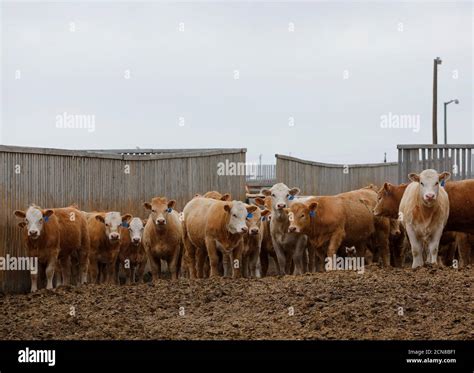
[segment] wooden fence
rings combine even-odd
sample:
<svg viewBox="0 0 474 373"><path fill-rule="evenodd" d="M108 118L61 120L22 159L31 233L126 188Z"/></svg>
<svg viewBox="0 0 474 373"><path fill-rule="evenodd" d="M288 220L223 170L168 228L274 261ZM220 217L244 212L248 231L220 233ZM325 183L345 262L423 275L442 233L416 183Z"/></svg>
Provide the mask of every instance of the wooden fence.
<svg viewBox="0 0 474 373"><path fill-rule="evenodd" d="M285 183L290 187L300 187L302 195L332 195L360 188L368 185L372 183L379 186L386 181L393 183L397 183L398 177L398 163L361 164L345 165L314 162L277 154L276 175L277 181Z"/></svg>
<svg viewBox="0 0 474 373"><path fill-rule="evenodd" d="M109 151L99 152L0 146L0 199L1 203L0 216L0 257L11 256L26 256L25 251L20 239L20 230L12 211L18 209L24 209L33 202L43 207L59 207L77 203L84 211L103 210L126 212L137 216L146 217L146 212L142 206L143 201L148 201L155 196L163 196L177 200L177 208L182 209L187 201L193 197L195 193L201 193L211 190L230 192L235 199L245 200L245 172L235 176L218 174L218 163L223 162L226 166L233 162L245 165L245 149L222 149L159 151L149 150L147 155L143 155L134 150L118 152L114 154ZM29 289L29 276L27 272L13 271L0 271L0 292L21 292Z"/></svg>
<svg viewBox="0 0 474 373"><path fill-rule="evenodd" d="M466 144L464 145L398 145L398 162L399 172L398 183L407 182L409 173L414 172L420 172L425 169L431 168L437 170L438 172L447 171L451 172L451 180L460 180L474 177L474 144Z"/></svg>

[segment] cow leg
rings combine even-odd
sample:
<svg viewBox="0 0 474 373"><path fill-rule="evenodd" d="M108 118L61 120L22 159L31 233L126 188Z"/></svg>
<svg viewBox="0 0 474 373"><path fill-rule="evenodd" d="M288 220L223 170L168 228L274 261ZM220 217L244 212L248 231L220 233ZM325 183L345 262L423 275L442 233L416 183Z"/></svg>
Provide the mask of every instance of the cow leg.
<svg viewBox="0 0 474 373"><path fill-rule="evenodd" d="M196 268L196 260L197 248L192 244L187 235L184 235L183 239L184 247L184 263L188 270L189 276L190 279L194 279L197 277Z"/></svg>
<svg viewBox="0 0 474 373"><path fill-rule="evenodd" d="M62 279L62 285L69 285L70 283L71 263L70 258L66 256L67 257L63 257L59 260L61 268L60 266L60 268Z"/></svg>
<svg viewBox="0 0 474 373"><path fill-rule="evenodd" d="M309 244L307 250L308 248L308 272L312 273L316 272L316 267L315 258L316 260L315 253L315 248L312 246L314 245Z"/></svg>
<svg viewBox="0 0 474 373"><path fill-rule="evenodd" d="M260 251L256 250L249 256L248 261L248 263L249 277L254 278L255 278L259 277L257 271L257 267L259 256L259 252Z"/></svg>
<svg viewBox="0 0 474 373"><path fill-rule="evenodd" d="M339 248L344 238L344 232L341 230L334 232L331 238L329 243L327 256L332 258L335 254L336 255Z"/></svg>
<svg viewBox="0 0 474 373"><path fill-rule="evenodd" d="M301 236L297 241L293 254L292 258L294 263L295 269L294 274L297 275L302 275L305 271L304 266L304 262L307 245L307 240L306 236Z"/></svg>
<svg viewBox="0 0 474 373"><path fill-rule="evenodd" d="M406 227L406 231L408 236L412 251L413 260L412 267L413 269L418 267L423 266L423 249L421 244L418 240L415 232L411 225L407 224Z"/></svg>
<svg viewBox="0 0 474 373"><path fill-rule="evenodd" d="M208 277L208 269L206 268L207 264L207 260L206 249L201 248L197 248L199 249L196 249L197 269L197 278L201 278Z"/></svg>
<svg viewBox="0 0 474 373"><path fill-rule="evenodd" d="M167 261L168 265L168 268L171 274L171 279L173 280L177 280L178 276L178 266L179 254L179 250L176 250L175 254L173 256L170 260Z"/></svg>
<svg viewBox="0 0 474 373"><path fill-rule="evenodd" d="M46 268L46 272L47 284L46 289L53 289L53 280L57 259L53 259L49 261Z"/></svg>
<svg viewBox="0 0 474 373"><path fill-rule="evenodd" d="M152 277L153 283L161 278L161 258L153 256L152 255L149 259L152 275Z"/></svg>
<svg viewBox="0 0 474 373"><path fill-rule="evenodd" d="M286 273L287 260L286 259L286 254L282 246L272 238L273 242L273 245L279 267L279 272L278 270L279 275L285 275Z"/></svg>
<svg viewBox="0 0 474 373"><path fill-rule="evenodd" d="M232 273L232 277L235 278L233 279L242 277L241 269L242 265L242 260L243 242L241 242L231 253Z"/></svg>
<svg viewBox="0 0 474 373"><path fill-rule="evenodd" d="M247 256L242 256L242 260L241 267L242 277L247 278L249 278L250 277L249 272L249 257Z"/></svg>
<svg viewBox="0 0 474 373"><path fill-rule="evenodd" d="M30 291L32 292L36 292L38 289L37 284L38 280L38 276L39 268L37 268L37 270L35 274L34 275L31 271L30 274L31 282L31 286ZM40 267L39 264L38 267Z"/></svg>
<svg viewBox="0 0 474 373"><path fill-rule="evenodd" d="M130 285L132 281L133 283L134 270L132 270L132 266L133 265L129 264L128 268L124 267L125 277L125 285ZM118 277L118 282L120 285L119 279Z"/></svg>
<svg viewBox="0 0 474 373"><path fill-rule="evenodd" d="M222 264L221 262L222 267L222 271L219 271L220 274L222 274L222 276L226 278L231 277L232 269L231 270L233 263L232 265L231 255L226 253L222 253Z"/></svg>
<svg viewBox="0 0 474 373"><path fill-rule="evenodd" d="M261 250L260 253L261 274L262 277L266 277L268 272L269 260L269 254L265 251L267 250Z"/></svg>
<svg viewBox="0 0 474 373"><path fill-rule="evenodd" d="M135 278L135 282L139 283L143 283L143 279L145 268L146 262L140 262L137 266L136 274Z"/></svg>
<svg viewBox="0 0 474 373"><path fill-rule="evenodd" d="M429 263L433 264L437 264L437 259L439 243L443 232L443 227L442 227L435 232L434 233L428 245L428 252L430 255L430 261L428 260Z"/></svg>
<svg viewBox="0 0 474 373"><path fill-rule="evenodd" d="M216 243L214 239L209 239L211 238L206 237L205 241L208 255L210 263L210 276L211 278L215 277L219 277L218 264L219 266L219 257L218 255Z"/></svg>

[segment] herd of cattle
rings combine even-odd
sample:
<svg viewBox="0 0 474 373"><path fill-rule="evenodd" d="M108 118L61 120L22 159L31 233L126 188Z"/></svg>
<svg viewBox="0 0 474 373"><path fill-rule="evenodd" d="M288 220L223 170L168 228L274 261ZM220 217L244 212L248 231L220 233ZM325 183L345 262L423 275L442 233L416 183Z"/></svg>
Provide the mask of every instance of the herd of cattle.
<svg viewBox="0 0 474 373"><path fill-rule="evenodd" d="M125 284L143 281L146 268L150 270L154 281L162 276L161 264L164 260L173 280L183 275L192 279L217 276L248 277L261 277L267 275L270 257L274 260L277 273L298 275L307 272L323 271L325 258L335 256L358 256L385 266L403 267L411 251L412 269L421 266L425 263L450 266L455 258L462 267L471 262L471 248L474 244L474 179L448 182L450 173L425 170L421 174L409 174L410 184L393 185L386 183L379 189L372 185L356 190L332 196L298 196L300 190L279 183L268 189L262 189L260 197L255 198L253 204L232 200L230 195L212 191L195 197L187 203L182 212L175 210L176 201L157 196L143 205L150 215L145 219L117 212L82 212L76 205L63 208L43 209L33 204L25 211L18 210L13 213L18 217L28 255L37 258L50 290L55 285L94 282L120 283L125 277ZM38 286L38 273L31 273L31 291L36 291Z"/></svg>

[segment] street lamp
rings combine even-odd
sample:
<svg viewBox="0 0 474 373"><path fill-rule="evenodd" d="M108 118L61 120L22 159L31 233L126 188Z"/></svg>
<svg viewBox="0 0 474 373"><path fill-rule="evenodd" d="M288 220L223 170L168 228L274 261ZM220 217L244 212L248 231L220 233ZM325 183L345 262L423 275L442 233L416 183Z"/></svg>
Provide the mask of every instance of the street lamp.
<svg viewBox="0 0 474 373"><path fill-rule="evenodd" d="M440 57L436 57L436 59L434 59L433 76L433 96L432 119L432 126L433 144L437 144L438 143L437 132L437 98L438 76L438 65L442 65L442 61Z"/></svg>
<svg viewBox="0 0 474 373"><path fill-rule="evenodd" d="M452 103L459 104L459 100L458 99L454 99L446 102L444 102L444 143L447 144L447 106Z"/></svg>

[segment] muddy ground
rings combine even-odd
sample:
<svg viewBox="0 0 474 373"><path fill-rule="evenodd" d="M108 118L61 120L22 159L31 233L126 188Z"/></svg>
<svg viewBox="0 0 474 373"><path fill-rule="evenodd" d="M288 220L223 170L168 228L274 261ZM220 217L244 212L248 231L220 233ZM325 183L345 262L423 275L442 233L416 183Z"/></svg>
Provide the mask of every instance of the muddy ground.
<svg viewBox="0 0 474 373"><path fill-rule="evenodd" d="M344 271L297 276L271 277L255 280L210 279L196 280L181 279L176 282L162 280L157 283L127 286L91 285L80 287L61 287L53 291L41 290L34 294L0 296L0 339L474 339L474 268L455 270L451 268L423 268L416 271L409 269L382 269L375 265L369 265L363 275ZM75 309L75 316L70 315Z"/></svg>

